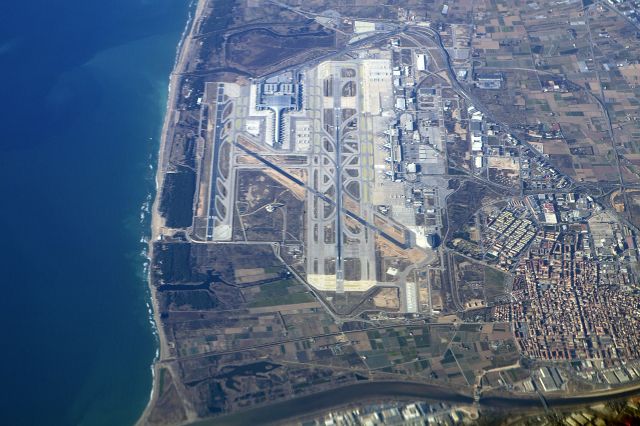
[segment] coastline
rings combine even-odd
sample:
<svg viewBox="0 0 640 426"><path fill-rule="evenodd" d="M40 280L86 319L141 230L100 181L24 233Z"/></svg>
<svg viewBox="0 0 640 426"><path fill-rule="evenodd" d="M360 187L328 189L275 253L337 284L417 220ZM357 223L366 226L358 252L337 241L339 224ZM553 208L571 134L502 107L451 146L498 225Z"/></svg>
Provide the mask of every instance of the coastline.
<svg viewBox="0 0 640 426"><path fill-rule="evenodd" d="M176 115L176 107L179 97L179 91L183 73L186 69L196 50L193 45L193 37L207 5L209 0L192 0L189 5L189 18L176 50L176 59L169 78L168 95L156 163L155 186L155 194L151 209L151 232L148 244L148 254L149 264L147 280L151 299L152 315L158 342L158 351L152 367L153 378L150 398L146 407L136 424L145 425L158 399L161 368L167 368L174 376L171 365L162 363L169 359L169 349L164 329L161 324L156 288L153 284L151 272L153 263L153 245L163 234L166 229L164 221L159 211L161 191L166 173L166 153L171 145L170 139L173 135ZM183 401L187 417L185 424L201 420L204 424L219 419L199 419L189 410L188 401ZM271 407L258 407L255 411L266 410L271 410ZM595 398L600 395L589 395L584 398ZM533 399L531 404L537 404L539 399ZM491 397L496 400L502 400L502 397ZM505 401L513 401L513 398L504 398ZM315 398L320 395L315 394L308 396ZM246 412L239 412L238 416L243 416ZM195 13L191 14L195 4ZM610 391L601 391L605 394Z"/></svg>
<svg viewBox="0 0 640 426"><path fill-rule="evenodd" d="M147 281L153 314L153 321L158 343L158 352L152 366L152 387L150 397L147 405L136 423L138 425L146 424L152 409L157 401L159 388L159 367L169 354L169 350L160 318L156 289L152 282L153 248L154 242L161 237L164 227L164 223L159 211L160 197L166 168L165 159L165 151L168 147L168 139L173 130L176 107L182 73L191 58L191 43L194 31L202 16L208 0L193 0L189 5L189 14L185 29L176 48L176 59L169 77L168 96L156 162L155 193L151 211L151 232L148 244L148 259L149 265L147 273ZM195 1L195 11L190 15ZM187 410L188 421L192 421Z"/></svg>

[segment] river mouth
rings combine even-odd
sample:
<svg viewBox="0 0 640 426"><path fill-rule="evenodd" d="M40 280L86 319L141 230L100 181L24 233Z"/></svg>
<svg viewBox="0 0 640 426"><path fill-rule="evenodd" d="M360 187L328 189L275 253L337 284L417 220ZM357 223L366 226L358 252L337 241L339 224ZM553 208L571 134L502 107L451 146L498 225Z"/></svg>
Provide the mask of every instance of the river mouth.
<svg viewBox="0 0 640 426"><path fill-rule="evenodd" d="M328 411L368 401L408 401L418 400L432 402L442 402L454 405L470 405L474 403L473 397L440 386L414 382L387 381L383 382L370 382L358 383L252 409L245 411L221 416L192 423L198 426L237 426L249 424L263 424L276 423L316 414L321 415ZM480 400L480 406L491 411L523 411L544 411L543 402L537 397L487 397ZM635 388L625 391L621 391L613 395L600 395L560 398L548 398L546 402L549 408L566 408L586 405L639 394L640 388Z"/></svg>

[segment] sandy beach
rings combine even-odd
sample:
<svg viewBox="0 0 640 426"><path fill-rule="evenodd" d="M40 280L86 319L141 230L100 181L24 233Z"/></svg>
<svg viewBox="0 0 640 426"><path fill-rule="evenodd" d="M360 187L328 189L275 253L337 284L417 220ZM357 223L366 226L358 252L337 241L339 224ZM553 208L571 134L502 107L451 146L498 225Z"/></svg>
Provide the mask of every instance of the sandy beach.
<svg viewBox="0 0 640 426"><path fill-rule="evenodd" d="M167 168L165 151L170 148L170 143L174 130L176 115L176 108L182 75L193 56L194 52L192 46L194 32L195 32L206 8L208 0L196 0L197 4L195 12L187 24L182 39L178 45L176 61L169 79L169 89L168 98L161 136L157 160L156 183L156 195L152 206L151 231L151 237L149 241L148 255L152 266L153 252L153 244L162 236L164 229L164 221L159 212L160 194ZM158 397L159 366L167 357L169 352L163 328L160 320L156 289L152 281L152 270L150 266L148 281L153 309L153 315L159 342L159 355L153 366L153 385L150 399L137 424L142 425L147 424L147 419ZM186 406L189 419L191 420L191 414Z"/></svg>

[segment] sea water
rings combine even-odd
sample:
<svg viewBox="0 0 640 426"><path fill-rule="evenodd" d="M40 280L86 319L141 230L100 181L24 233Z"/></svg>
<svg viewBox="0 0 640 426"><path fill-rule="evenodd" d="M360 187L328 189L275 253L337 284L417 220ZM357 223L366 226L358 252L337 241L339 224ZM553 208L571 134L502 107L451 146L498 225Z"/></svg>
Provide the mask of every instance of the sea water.
<svg viewBox="0 0 640 426"><path fill-rule="evenodd" d="M168 78L190 6L190 0L32 0L3 3L0 9L0 229L0 341L0 424L95 425L125 425L134 423L148 402L151 386L151 366L158 345L150 323L144 252L149 231L149 209L154 189L155 161L167 96Z"/></svg>

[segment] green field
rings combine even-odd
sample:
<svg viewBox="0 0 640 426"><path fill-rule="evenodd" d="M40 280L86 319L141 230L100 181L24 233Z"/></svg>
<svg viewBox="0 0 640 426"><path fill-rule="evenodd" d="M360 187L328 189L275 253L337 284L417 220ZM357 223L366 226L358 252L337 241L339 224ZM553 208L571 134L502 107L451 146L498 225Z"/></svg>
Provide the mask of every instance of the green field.
<svg viewBox="0 0 640 426"><path fill-rule="evenodd" d="M505 281L507 277L505 273L499 270L489 267L485 267L485 273L484 288L485 298L488 303L493 302L495 298L504 294L505 292Z"/></svg>
<svg viewBox="0 0 640 426"><path fill-rule="evenodd" d="M289 279L261 285L259 294L256 295L254 299L248 303L248 307L261 307L305 303L314 301L315 299L303 286L293 279Z"/></svg>

